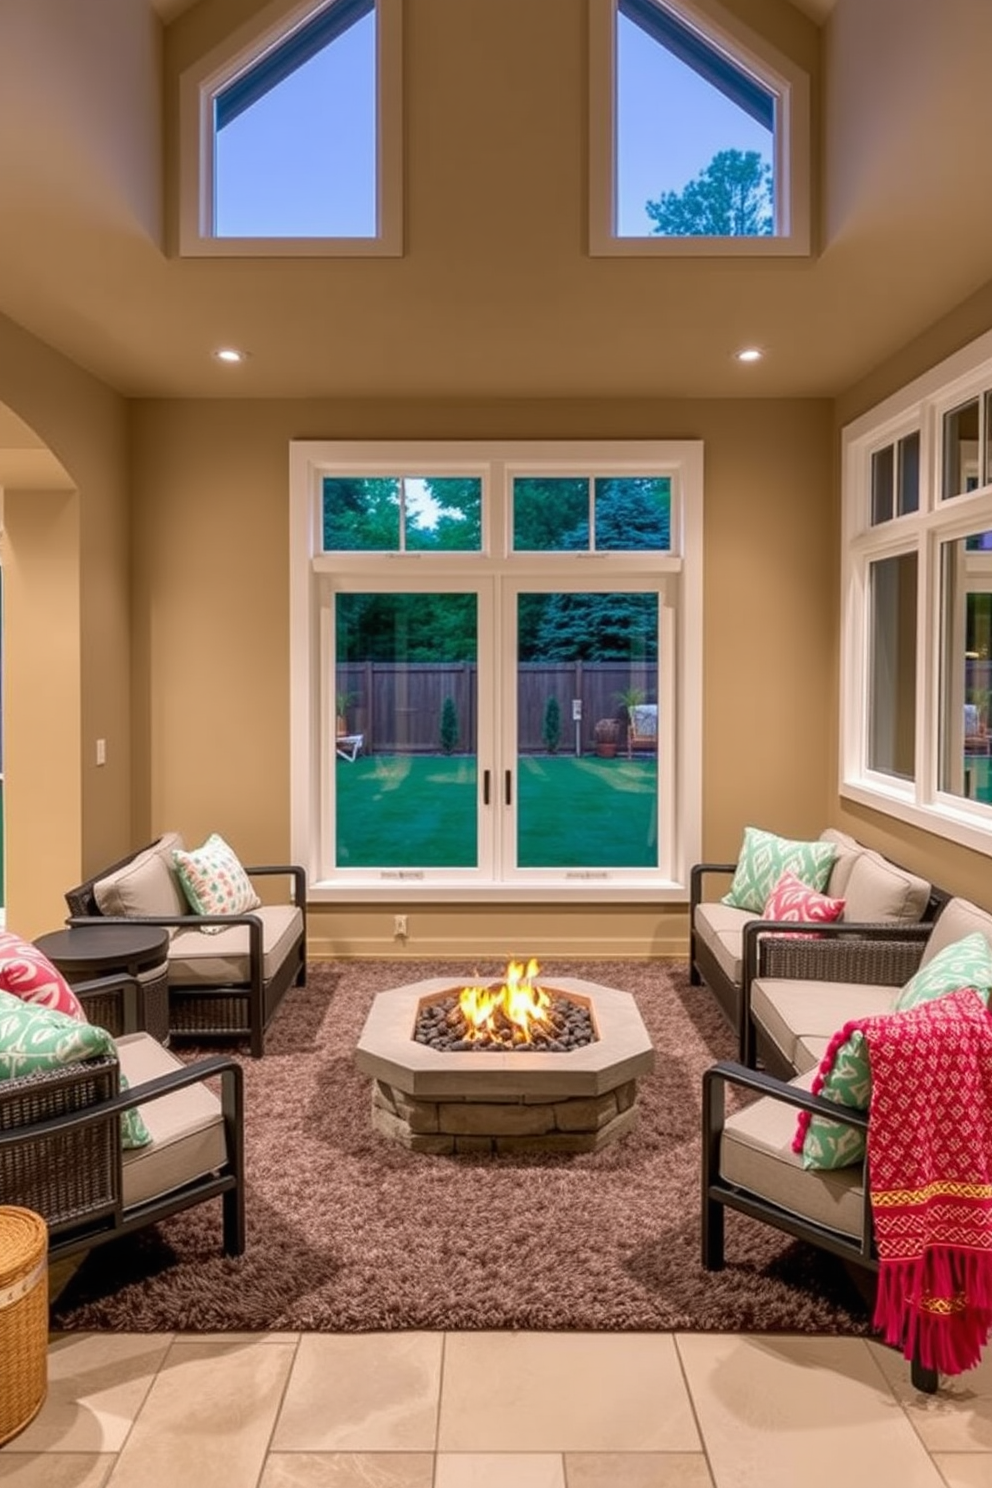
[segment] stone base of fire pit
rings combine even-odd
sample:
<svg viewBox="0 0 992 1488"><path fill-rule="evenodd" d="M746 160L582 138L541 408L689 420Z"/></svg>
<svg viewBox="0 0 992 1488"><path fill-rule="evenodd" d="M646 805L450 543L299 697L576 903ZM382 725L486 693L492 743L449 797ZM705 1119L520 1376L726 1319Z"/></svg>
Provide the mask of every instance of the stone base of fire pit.
<svg viewBox="0 0 992 1488"><path fill-rule="evenodd" d="M355 1052L358 1067L373 1077L372 1119L375 1129L415 1151L441 1155L451 1154L552 1152L563 1154L595 1151L629 1131L636 1122L636 1078L652 1069L655 1055L632 995L573 978L556 977L547 989L588 1005L597 1035L595 1042L564 1053L512 1052L440 1052L413 1040L419 1004L452 993L450 979L433 979L377 995Z"/></svg>

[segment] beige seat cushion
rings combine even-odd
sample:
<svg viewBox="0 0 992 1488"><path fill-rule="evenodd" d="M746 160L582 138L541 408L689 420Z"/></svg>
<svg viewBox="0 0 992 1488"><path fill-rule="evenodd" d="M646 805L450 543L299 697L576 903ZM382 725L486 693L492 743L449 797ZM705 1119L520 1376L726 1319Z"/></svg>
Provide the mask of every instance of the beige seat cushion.
<svg viewBox="0 0 992 1488"><path fill-rule="evenodd" d="M94 896L100 912L106 916L176 916L191 913L173 864L172 849L183 845L179 833L168 833L159 838L155 844L138 854L125 866L103 877L94 884Z"/></svg>
<svg viewBox="0 0 992 1488"><path fill-rule="evenodd" d="M751 988L752 1017L756 1025L772 1042L792 1069L800 1073L815 1068L832 1036L849 1020L892 1010L894 999L899 989L854 983L796 980L769 977L756 979Z"/></svg>
<svg viewBox="0 0 992 1488"><path fill-rule="evenodd" d="M699 904L695 911L694 927L699 938L707 947L726 976L738 987L742 981L742 954L744 925L761 917L752 912L736 908L717 902Z"/></svg>
<svg viewBox="0 0 992 1488"><path fill-rule="evenodd" d="M140 1106L141 1115L153 1139L149 1145L123 1151L123 1201L125 1209L182 1186L222 1167L227 1159L226 1136L220 1098L203 1083L168 1094ZM146 1033L136 1033L116 1039L122 1072L131 1089L163 1074L185 1067L183 1062Z"/></svg>
<svg viewBox="0 0 992 1488"><path fill-rule="evenodd" d="M981 931L992 945L992 916L969 901L958 897L950 899L941 912L927 941L921 960L921 965L928 963L938 952L975 931Z"/></svg>
<svg viewBox="0 0 992 1488"><path fill-rule="evenodd" d="M168 955L169 985L175 987L205 985L216 986L246 984L250 981L249 954L249 928L245 925L235 925L216 934L205 935L199 928L180 928L170 943ZM291 905L264 905L251 912L263 922L263 979L268 981L282 965L303 929L302 913L299 907Z"/></svg>
<svg viewBox="0 0 992 1488"><path fill-rule="evenodd" d="M851 867L844 890L845 906L844 921L918 923L926 910L931 890L929 882L890 862L876 852L865 850L858 854Z"/></svg>
<svg viewBox="0 0 992 1488"><path fill-rule="evenodd" d="M792 1214L855 1238L861 1235L865 1198L861 1165L834 1170L805 1170L791 1145L797 1126L798 1110L770 1097L763 1097L727 1118L721 1141L720 1170L724 1179L773 1203ZM808 1090L812 1079L811 1072L793 1082Z"/></svg>

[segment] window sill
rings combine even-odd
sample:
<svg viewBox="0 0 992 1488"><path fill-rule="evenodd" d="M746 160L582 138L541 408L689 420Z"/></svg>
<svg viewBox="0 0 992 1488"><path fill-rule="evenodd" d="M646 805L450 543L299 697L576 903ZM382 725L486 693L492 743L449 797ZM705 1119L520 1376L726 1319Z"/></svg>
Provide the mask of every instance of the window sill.
<svg viewBox="0 0 992 1488"><path fill-rule="evenodd" d="M378 883L325 879L308 882L308 903L395 903L399 895L405 902L426 901L449 903L511 903L542 904L587 903L592 899L599 903L686 903L689 897L688 886L671 882L639 884L634 881L595 877L577 882L551 881L535 882L468 883L434 877L421 879L399 878Z"/></svg>
<svg viewBox="0 0 992 1488"><path fill-rule="evenodd" d="M878 790L851 782L844 782L840 789L840 797L893 817L919 829L992 858L992 807L984 808L971 802L967 808L948 796L926 806L890 795Z"/></svg>

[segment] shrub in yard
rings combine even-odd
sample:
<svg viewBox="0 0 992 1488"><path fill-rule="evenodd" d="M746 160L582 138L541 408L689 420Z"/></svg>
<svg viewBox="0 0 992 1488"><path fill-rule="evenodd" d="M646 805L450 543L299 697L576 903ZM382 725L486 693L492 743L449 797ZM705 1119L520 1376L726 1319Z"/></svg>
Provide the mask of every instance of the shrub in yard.
<svg viewBox="0 0 992 1488"><path fill-rule="evenodd" d="M444 699L442 708L440 726L440 740L441 748L444 754L450 755L457 745L459 734L459 728L457 712L454 699L449 696Z"/></svg>
<svg viewBox="0 0 992 1488"><path fill-rule="evenodd" d="M561 719L560 706L556 697L552 696L547 699L544 715L543 726L543 739L548 752L553 754L557 752L559 746L561 734Z"/></svg>

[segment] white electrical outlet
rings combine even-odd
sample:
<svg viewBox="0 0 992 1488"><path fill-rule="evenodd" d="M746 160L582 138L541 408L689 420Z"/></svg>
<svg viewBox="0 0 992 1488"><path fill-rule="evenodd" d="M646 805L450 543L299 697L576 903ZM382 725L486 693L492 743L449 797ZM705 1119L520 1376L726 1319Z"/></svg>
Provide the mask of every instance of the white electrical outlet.
<svg viewBox="0 0 992 1488"><path fill-rule="evenodd" d="M96 766L104 766L106 763L106 740L102 738L96 739Z"/></svg>
<svg viewBox="0 0 992 1488"><path fill-rule="evenodd" d="M394 916L394 937L401 938L406 938L408 934L407 916L404 914L398 914Z"/></svg>

